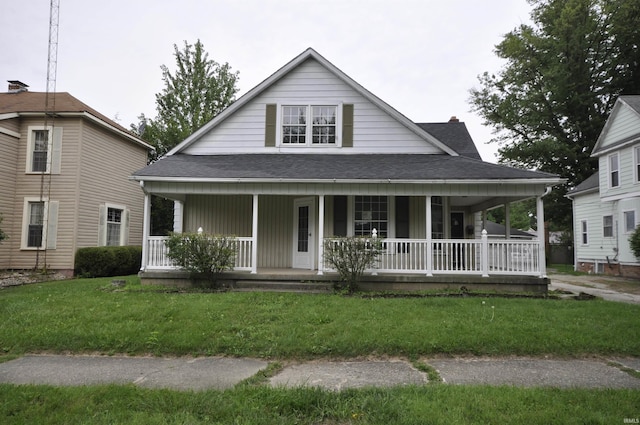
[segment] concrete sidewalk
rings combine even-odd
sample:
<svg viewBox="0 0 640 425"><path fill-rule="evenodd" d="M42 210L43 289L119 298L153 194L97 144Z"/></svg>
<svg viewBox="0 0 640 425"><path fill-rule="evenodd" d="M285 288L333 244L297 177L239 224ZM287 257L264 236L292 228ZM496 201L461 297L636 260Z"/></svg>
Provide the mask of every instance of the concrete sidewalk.
<svg viewBox="0 0 640 425"><path fill-rule="evenodd" d="M172 358L97 356L28 355L21 358L0 364L0 383L23 384L38 384L58 386L77 386L107 384L131 384L148 388L166 388L180 390L228 389L266 368L269 364L263 360L217 357L195 358ZM447 358L443 359L422 359L426 363L436 369L445 384L478 385L506 385L522 387L597 388L623 388L640 389L640 380L621 369L626 368L640 372L640 358L597 360L553 360L530 358ZM368 361L316 361L287 365L269 380L269 385L276 387L314 386L337 391L348 388L385 387L408 385L424 385L428 383L427 375L403 360Z"/></svg>

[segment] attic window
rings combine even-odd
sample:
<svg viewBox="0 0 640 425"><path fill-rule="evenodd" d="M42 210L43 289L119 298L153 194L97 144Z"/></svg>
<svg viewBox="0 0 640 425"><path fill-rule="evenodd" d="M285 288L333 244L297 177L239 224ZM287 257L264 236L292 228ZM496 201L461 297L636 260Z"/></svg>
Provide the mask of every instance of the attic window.
<svg viewBox="0 0 640 425"><path fill-rule="evenodd" d="M282 125L281 129L282 135L281 141L283 145L289 146L302 145L329 145L334 146L337 144L338 106L332 105L284 105L281 111L281 119Z"/></svg>

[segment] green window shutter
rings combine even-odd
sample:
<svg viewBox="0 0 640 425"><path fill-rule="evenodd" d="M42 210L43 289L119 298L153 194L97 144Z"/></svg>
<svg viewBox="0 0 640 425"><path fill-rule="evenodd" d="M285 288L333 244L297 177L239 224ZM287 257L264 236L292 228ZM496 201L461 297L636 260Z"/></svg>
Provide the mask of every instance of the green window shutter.
<svg viewBox="0 0 640 425"><path fill-rule="evenodd" d="M334 196L334 206L333 210L334 216L334 230L333 232L334 236L347 236L347 196Z"/></svg>
<svg viewBox="0 0 640 425"><path fill-rule="evenodd" d="M277 108L277 104L267 104L266 107L265 143L265 147L275 147L276 145Z"/></svg>
<svg viewBox="0 0 640 425"><path fill-rule="evenodd" d="M46 249L56 249L57 235L58 213L59 201L48 201L48 211L47 234Z"/></svg>
<svg viewBox="0 0 640 425"><path fill-rule="evenodd" d="M107 209L106 205L100 205L99 210L98 236L98 246L106 246L106 223Z"/></svg>
<svg viewBox="0 0 640 425"><path fill-rule="evenodd" d="M61 161L62 139L62 135L63 129L55 127L53 133L52 143L51 162L51 174L61 174Z"/></svg>
<svg viewBox="0 0 640 425"><path fill-rule="evenodd" d="M342 147L353 147L353 138L354 116L354 104L343 104L342 109Z"/></svg>

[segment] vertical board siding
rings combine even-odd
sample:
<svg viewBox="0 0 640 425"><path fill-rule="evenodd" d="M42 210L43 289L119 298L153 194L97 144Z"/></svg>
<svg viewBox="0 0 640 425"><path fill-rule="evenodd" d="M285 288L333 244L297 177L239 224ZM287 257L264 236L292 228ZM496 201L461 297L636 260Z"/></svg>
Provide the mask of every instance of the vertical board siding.
<svg viewBox="0 0 640 425"><path fill-rule="evenodd" d="M223 235L243 237L250 237L252 233L251 225L252 221L252 197L245 195L231 195L203 196L193 195L187 197L184 209L184 232L196 232L201 226L205 233L217 235Z"/></svg>
<svg viewBox="0 0 640 425"><path fill-rule="evenodd" d="M311 104L353 104L353 147L343 149L328 147L295 147L295 152L370 153L396 153L400 151L407 153L441 153L442 151L424 140L373 104L314 60L308 60L302 64L222 122L183 152L190 154L204 154L278 152L278 147L265 147L266 104L288 103Z"/></svg>
<svg viewBox="0 0 640 425"><path fill-rule="evenodd" d="M258 267L271 268L289 268L292 266L293 228L293 201L295 197L274 195L272 196L259 196L259 203L258 230Z"/></svg>

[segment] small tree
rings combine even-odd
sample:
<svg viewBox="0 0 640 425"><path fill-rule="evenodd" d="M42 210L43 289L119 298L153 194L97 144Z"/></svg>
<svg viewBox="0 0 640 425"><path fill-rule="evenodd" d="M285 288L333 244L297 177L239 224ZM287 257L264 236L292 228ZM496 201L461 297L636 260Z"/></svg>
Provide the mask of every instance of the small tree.
<svg viewBox="0 0 640 425"><path fill-rule="evenodd" d="M234 238L222 236L214 236L205 234L193 233L171 233L165 243L168 249L167 256L179 266L188 271L194 274L205 277L208 281L215 282L219 274L227 270L232 270L234 266L236 253L236 243Z"/></svg>
<svg viewBox="0 0 640 425"><path fill-rule="evenodd" d="M4 240L8 238L7 234L2 231L2 229L0 229L0 243ZM3 219L2 214L0 214L0 224L2 223Z"/></svg>
<svg viewBox="0 0 640 425"><path fill-rule="evenodd" d="M365 270L375 265L383 249L382 243L379 239L359 237L354 236L324 241L324 258L327 263L338 272L340 279L340 283L336 284L336 289L352 293L358 290L358 285Z"/></svg>
<svg viewBox="0 0 640 425"><path fill-rule="evenodd" d="M640 259L640 226L637 226L636 228L629 238L630 247L635 257Z"/></svg>

